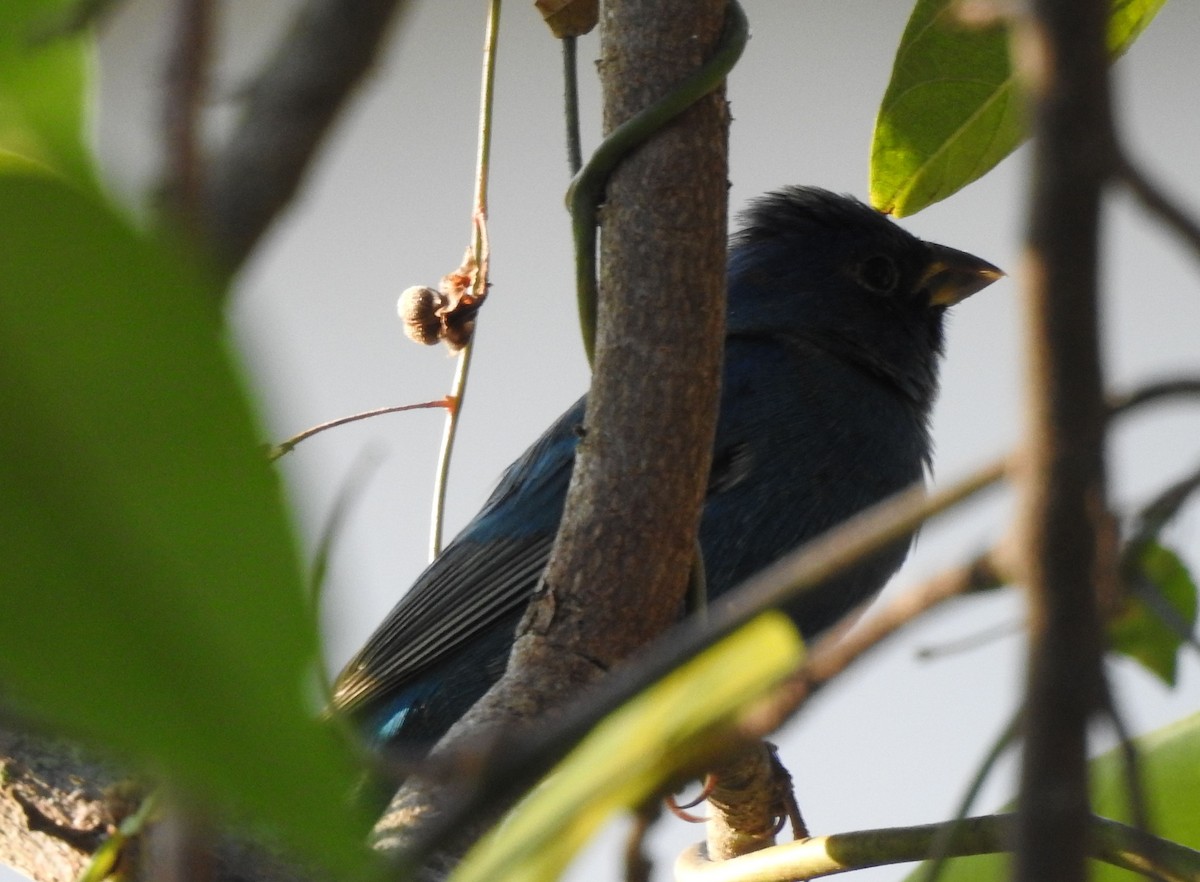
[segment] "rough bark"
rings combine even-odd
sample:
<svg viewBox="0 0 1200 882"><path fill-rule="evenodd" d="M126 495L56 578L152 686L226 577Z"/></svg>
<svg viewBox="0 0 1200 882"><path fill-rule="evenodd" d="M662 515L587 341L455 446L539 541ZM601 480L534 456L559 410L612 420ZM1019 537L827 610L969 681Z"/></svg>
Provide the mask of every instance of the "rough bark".
<svg viewBox="0 0 1200 882"><path fill-rule="evenodd" d="M549 713L660 634L680 615L708 473L716 414L724 313L728 113L722 91L706 97L624 161L609 183L603 211L597 355L585 426L556 547L540 590L522 624L506 676L444 739L438 751L462 750L471 741ZM604 118L607 131L659 98L710 55L723 27L724 2L614 0L604 7L601 71L605 97ZM397 847L436 814L436 798L428 787L403 790L377 831L377 846Z"/></svg>

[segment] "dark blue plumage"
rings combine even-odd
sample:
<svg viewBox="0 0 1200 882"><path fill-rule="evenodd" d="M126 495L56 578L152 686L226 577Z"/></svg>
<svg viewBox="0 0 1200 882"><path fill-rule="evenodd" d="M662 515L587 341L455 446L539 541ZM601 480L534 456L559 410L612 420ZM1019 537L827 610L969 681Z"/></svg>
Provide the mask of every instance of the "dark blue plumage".
<svg viewBox="0 0 1200 882"><path fill-rule="evenodd" d="M936 392L945 308L1000 278L998 269L971 255L923 242L854 199L811 188L788 188L754 202L732 244L729 260L727 334L721 403L710 482L700 532L711 602L778 557L862 509L922 478L932 452L927 423ZM429 743L441 735L502 673L517 623L548 557L561 512L585 411L581 398L509 469L481 511L423 574L338 678L334 703L360 720L377 742ZM880 589L908 553L906 541L800 598L787 610L810 638Z"/></svg>

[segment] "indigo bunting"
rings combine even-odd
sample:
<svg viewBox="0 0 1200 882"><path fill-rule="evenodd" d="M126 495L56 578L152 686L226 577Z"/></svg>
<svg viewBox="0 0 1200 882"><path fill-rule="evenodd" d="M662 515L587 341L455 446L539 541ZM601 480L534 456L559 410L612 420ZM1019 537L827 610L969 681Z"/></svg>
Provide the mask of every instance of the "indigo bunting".
<svg viewBox="0 0 1200 882"><path fill-rule="evenodd" d="M964 252L922 241L854 198L813 188L792 187L761 197L746 212L729 254L727 322L720 410L700 537L710 603L777 558L864 508L920 480L930 464L929 416L936 394L945 309L1003 276L997 267ZM520 617L548 560L566 495L575 449L585 420L585 399L578 400L509 468L480 512L427 568L336 680L334 704L360 722L374 743L425 747L442 735L502 674ZM907 556L907 539L796 599L786 610L809 639L879 590Z"/></svg>

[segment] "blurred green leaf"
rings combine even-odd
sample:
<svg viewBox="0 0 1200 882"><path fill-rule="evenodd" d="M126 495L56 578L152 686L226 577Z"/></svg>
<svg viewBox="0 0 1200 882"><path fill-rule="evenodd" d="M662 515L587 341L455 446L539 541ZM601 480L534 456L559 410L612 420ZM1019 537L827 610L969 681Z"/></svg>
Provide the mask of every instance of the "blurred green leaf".
<svg viewBox="0 0 1200 882"><path fill-rule="evenodd" d="M0 377L0 589L3 593L1 677L4 701L66 734L82 736L152 769L192 794L266 822L312 857L345 870L365 860L358 826L346 804L354 771L345 746L313 718L318 640L278 483L257 446L261 438L225 346L215 290L189 261L156 241L137 235L111 212L55 177L0 173Z"/></svg>
<svg viewBox="0 0 1200 882"><path fill-rule="evenodd" d="M1144 545L1126 573L1129 593L1125 609L1110 623L1109 634L1112 648L1136 660L1170 686L1175 684L1177 657L1184 640L1179 625L1188 633L1194 628L1197 614L1197 587L1186 566L1177 554L1154 541ZM1176 622L1164 620L1164 613Z"/></svg>
<svg viewBox="0 0 1200 882"><path fill-rule="evenodd" d="M1135 739L1143 787L1147 796L1147 807L1152 833L1193 849L1200 849L1200 762L1200 714L1194 714L1168 726ZM1130 824L1135 820L1126 786L1124 757L1119 749L1114 749L1091 762L1093 807L1097 814ZM1143 876L1105 864L1093 863L1093 882L1142 882Z"/></svg>
<svg viewBox="0 0 1200 882"><path fill-rule="evenodd" d="M76 0L3 0L0 4L0 151L9 151L51 168L78 183L94 186L94 170L86 138L90 36L85 32L68 35L50 33L54 24Z"/></svg>
<svg viewBox="0 0 1200 882"><path fill-rule="evenodd" d="M1200 751L1200 714L1194 714L1157 731L1135 738L1143 786L1148 798L1148 810L1153 834L1193 849L1200 849ZM1096 814L1127 823L1133 823L1125 781L1124 757L1118 748L1091 761L1093 810ZM1007 854L949 859L940 878L940 882L1003 882L1011 878ZM1144 877L1101 862L1092 862L1092 882L1143 882ZM927 868L923 864L905 878L910 882L923 882Z"/></svg>
<svg viewBox="0 0 1200 882"><path fill-rule="evenodd" d="M950 195L986 173L1022 143L1027 134L1020 89L1010 63L1007 28L968 28L957 21L957 0L917 0L898 48L891 77L878 113L871 150L870 200L878 210L899 216L912 214ZM1167 0L1113 0L1108 43L1114 59L1123 53L1155 16Z"/></svg>
<svg viewBox="0 0 1200 882"><path fill-rule="evenodd" d="M698 760L704 735L725 724L801 663L804 648L792 622L780 612L764 613L661 680L604 719L552 773L464 858L452 877L452 882L513 882L557 879L575 853L613 812L637 806Z"/></svg>

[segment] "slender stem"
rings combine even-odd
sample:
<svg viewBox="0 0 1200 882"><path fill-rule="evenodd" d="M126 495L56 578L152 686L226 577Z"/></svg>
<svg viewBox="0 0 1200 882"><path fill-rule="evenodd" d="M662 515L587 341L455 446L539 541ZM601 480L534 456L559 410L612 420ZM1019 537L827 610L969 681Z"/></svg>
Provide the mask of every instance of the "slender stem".
<svg viewBox="0 0 1200 882"><path fill-rule="evenodd" d="M301 0L286 7L294 10L283 37L252 82L240 90L239 122L210 161L205 179L203 224L220 268L231 274L246 260L268 228L294 197L347 98L377 64L393 23L412 5L404 0Z"/></svg>
<svg viewBox="0 0 1200 882"><path fill-rule="evenodd" d="M491 0L485 32L474 206L472 217L472 249L476 270L472 294L478 299L487 293L489 259L487 229L487 190L489 178L495 63L501 0ZM448 409L437 467L431 521L429 552L430 560L436 558L441 551L444 526L445 504L450 466L466 389L474 343L469 340L459 353L455 374L448 398Z"/></svg>
<svg viewBox="0 0 1200 882"><path fill-rule="evenodd" d="M580 128L578 83L577 60L577 36L564 36L562 40L564 83L564 109L568 165L572 177L576 176L582 166L582 152Z"/></svg>
<svg viewBox="0 0 1200 882"><path fill-rule="evenodd" d="M307 429L271 448L267 453L268 461L275 461L291 451L302 441L327 430L353 422L381 415L420 409L451 408L453 403L447 398L414 404L383 407L332 420Z"/></svg>
<svg viewBox="0 0 1200 882"><path fill-rule="evenodd" d="M792 842L720 862L709 861L701 844L688 849L675 862L675 878L681 882L769 882L776 879L811 878L854 870L926 859L937 838L949 827L953 830L947 854L958 857L1009 852L1017 823L1014 815L993 815L929 825L841 833ZM1200 872L1200 852L1104 818L1090 816L1085 819L1086 854L1108 864L1173 882L1195 879Z"/></svg>
<svg viewBox="0 0 1200 882"><path fill-rule="evenodd" d="M1119 181L1127 187L1148 212L1156 216L1183 240L1196 258L1200 259L1200 224L1162 188L1152 181L1141 168L1122 151L1117 154L1115 165L1115 174Z"/></svg>

